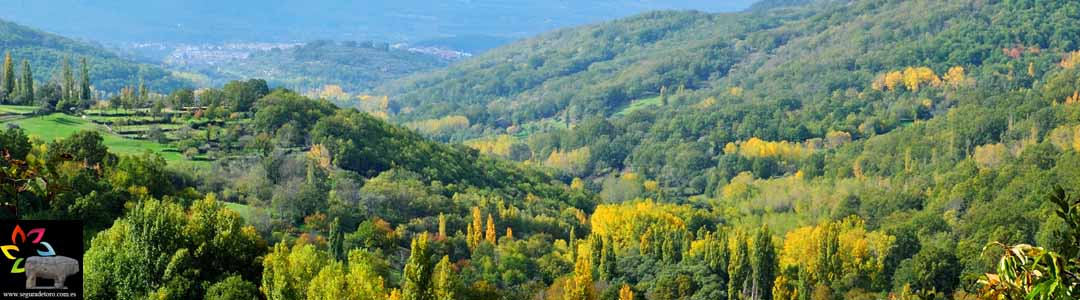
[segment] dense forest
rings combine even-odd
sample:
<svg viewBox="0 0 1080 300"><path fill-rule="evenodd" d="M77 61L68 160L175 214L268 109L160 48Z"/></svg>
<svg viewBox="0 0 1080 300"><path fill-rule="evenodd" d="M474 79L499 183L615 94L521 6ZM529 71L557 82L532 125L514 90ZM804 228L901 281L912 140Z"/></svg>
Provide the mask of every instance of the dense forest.
<svg viewBox="0 0 1080 300"><path fill-rule="evenodd" d="M41 95L22 98L40 109L0 119L8 125L0 134L0 197L4 219L83 219L87 236L84 269L86 299L550 299L573 300L610 299L1074 299L1080 296L1080 72L1080 3L1035 1L765 1L741 13L654 12L612 22L560 30L500 48L437 71L405 79L377 89L388 97L369 97L358 107L340 106L320 95L305 95L255 79L229 82L219 89L174 89L162 95L130 84L117 96L90 104L81 84L61 84L61 101L79 103L65 110L41 104ZM112 123L48 140L39 124L72 116ZM118 137L168 149L118 153ZM156 127L128 138L112 129L122 123ZM92 82L93 72L81 72L78 82Z"/></svg>

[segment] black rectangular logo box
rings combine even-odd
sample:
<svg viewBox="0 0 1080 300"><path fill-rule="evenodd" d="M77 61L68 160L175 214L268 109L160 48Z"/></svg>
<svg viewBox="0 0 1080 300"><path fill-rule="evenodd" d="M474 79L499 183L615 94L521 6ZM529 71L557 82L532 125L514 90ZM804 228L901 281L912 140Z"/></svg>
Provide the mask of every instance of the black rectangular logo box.
<svg viewBox="0 0 1080 300"><path fill-rule="evenodd" d="M0 299L83 299L83 230L81 221L23 220L0 220Z"/></svg>

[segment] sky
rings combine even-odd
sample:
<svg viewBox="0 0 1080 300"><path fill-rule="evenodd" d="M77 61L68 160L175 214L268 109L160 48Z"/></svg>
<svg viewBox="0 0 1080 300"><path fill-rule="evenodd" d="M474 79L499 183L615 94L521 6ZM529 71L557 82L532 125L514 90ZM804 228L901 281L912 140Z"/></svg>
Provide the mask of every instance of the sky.
<svg viewBox="0 0 1080 300"><path fill-rule="evenodd" d="M3 0L0 18L70 37L107 43L140 42L213 42L238 41L302 42L319 39L405 42L444 37L482 35L509 38L520 38L559 28L603 21L658 9L692 9L710 12L738 11L747 7L755 0L557 0L535 1L511 0L394 0L390 1L308 0Z"/></svg>

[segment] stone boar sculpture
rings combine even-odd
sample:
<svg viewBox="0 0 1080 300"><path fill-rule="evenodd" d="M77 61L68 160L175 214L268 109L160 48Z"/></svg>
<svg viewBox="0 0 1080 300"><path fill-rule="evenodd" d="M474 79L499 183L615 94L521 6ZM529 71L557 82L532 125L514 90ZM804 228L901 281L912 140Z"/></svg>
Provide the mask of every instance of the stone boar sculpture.
<svg viewBox="0 0 1080 300"><path fill-rule="evenodd" d="M66 278L80 271L79 262L73 258L62 256L54 256L48 257L34 256L26 259L24 267L27 279L26 284L27 289L39 288L36 284L36 279L42 278L55 280L52 288L61 289L66 289L65 282Z"/></svg>

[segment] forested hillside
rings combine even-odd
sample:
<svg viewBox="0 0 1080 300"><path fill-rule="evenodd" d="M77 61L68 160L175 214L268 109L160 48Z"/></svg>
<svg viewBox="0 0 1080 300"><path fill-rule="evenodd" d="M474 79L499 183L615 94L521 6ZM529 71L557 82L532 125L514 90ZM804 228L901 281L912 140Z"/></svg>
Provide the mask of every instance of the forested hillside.
<svg viewBox="0 0 1080 300"><path fill-rule="evenodd" d="M188 81L175 77L159 67L132 62L124 59L98 46L48 33L3 20L0 20L0 51L8 52L19 60L25 59L29 61L36 82L47 82L56 78L61 69L62 62L65 57L73 61L85 58L92 62L90 74L93 79L92 83L99 91L117 92L124 86L136 85L140 79L150 88L157 91L165 91L190 85Z"/></svg>
<svg viewBox="0 0 1080 300"><path fill-rule="evenodd" d="M778 232L815 232L826 219L838 222L857 215L857 224L895 241L870 253L886 254L874 279L808 279L809 283L826 282L832 294L874 291L970 291L979 275L992 271L997 246L980 255L989 242L1026 243L1066 249L1054 233L1063 229L1056 219L1046 219L1058 207L1048 201L1054 185L1076 193L1071 167L1076 151L1070 131L1080 123L1073 115L1078 85L1075 68L1079 39L1075 3L1026 1L817 1L803 6L774 2L743 13L656 12L608 23L557 31L492 51L439 72L417 76L383 87L396 111L392 117L439 139L460 141L488 153L556 168L564 177L600 192L601 202L618 203L643 197L712 209L730 224L767 224ZM781 259L781 271L788 283L807 269ZM808 234L788 234L782 247L798 242Z"/></svg>
<svg viewBox="0 0 1080 300"><path fill-rule="evenodd" d="M405 49L396 49L385 43L354 42L313 41L297 47L253 52L247 58L230 60L208 64L164 62L169 68L205 75L208 81L203 83L208 86L220 86L229 81L256 78L264 79L274 86L283 86L302 91L322 90L328 85L340 87L344 92L353 93L362 92L382 83L408 75L448 65L450 61L434 55L411 52Z"/></svg>
<svg viewBox="0 0 1080 300"><path fill-rule="evenodd" d="M84 270L87 299L517 299L560 300L775 299L1076 299L1080 294L1080 72L1080 3L1033 1L768 1L741 13L655 12L613 22L557 31L505 47L442 70L382 87L391 97L366 97L360 111L253 80L228 82L222 89L176 90L167 96L128 92L114 99L120 108L69 110L120 123L142 122L187 127L145 141L183 149L190 164L167 160L153 152L116 154L105 144L116 134L99 128L49 140L43 122L73 118L60 112L40 119L25 107L0 106L0 122L38 126L13 126L0 133L0 204L7 218L83 218L89 238Z"/></svg>

